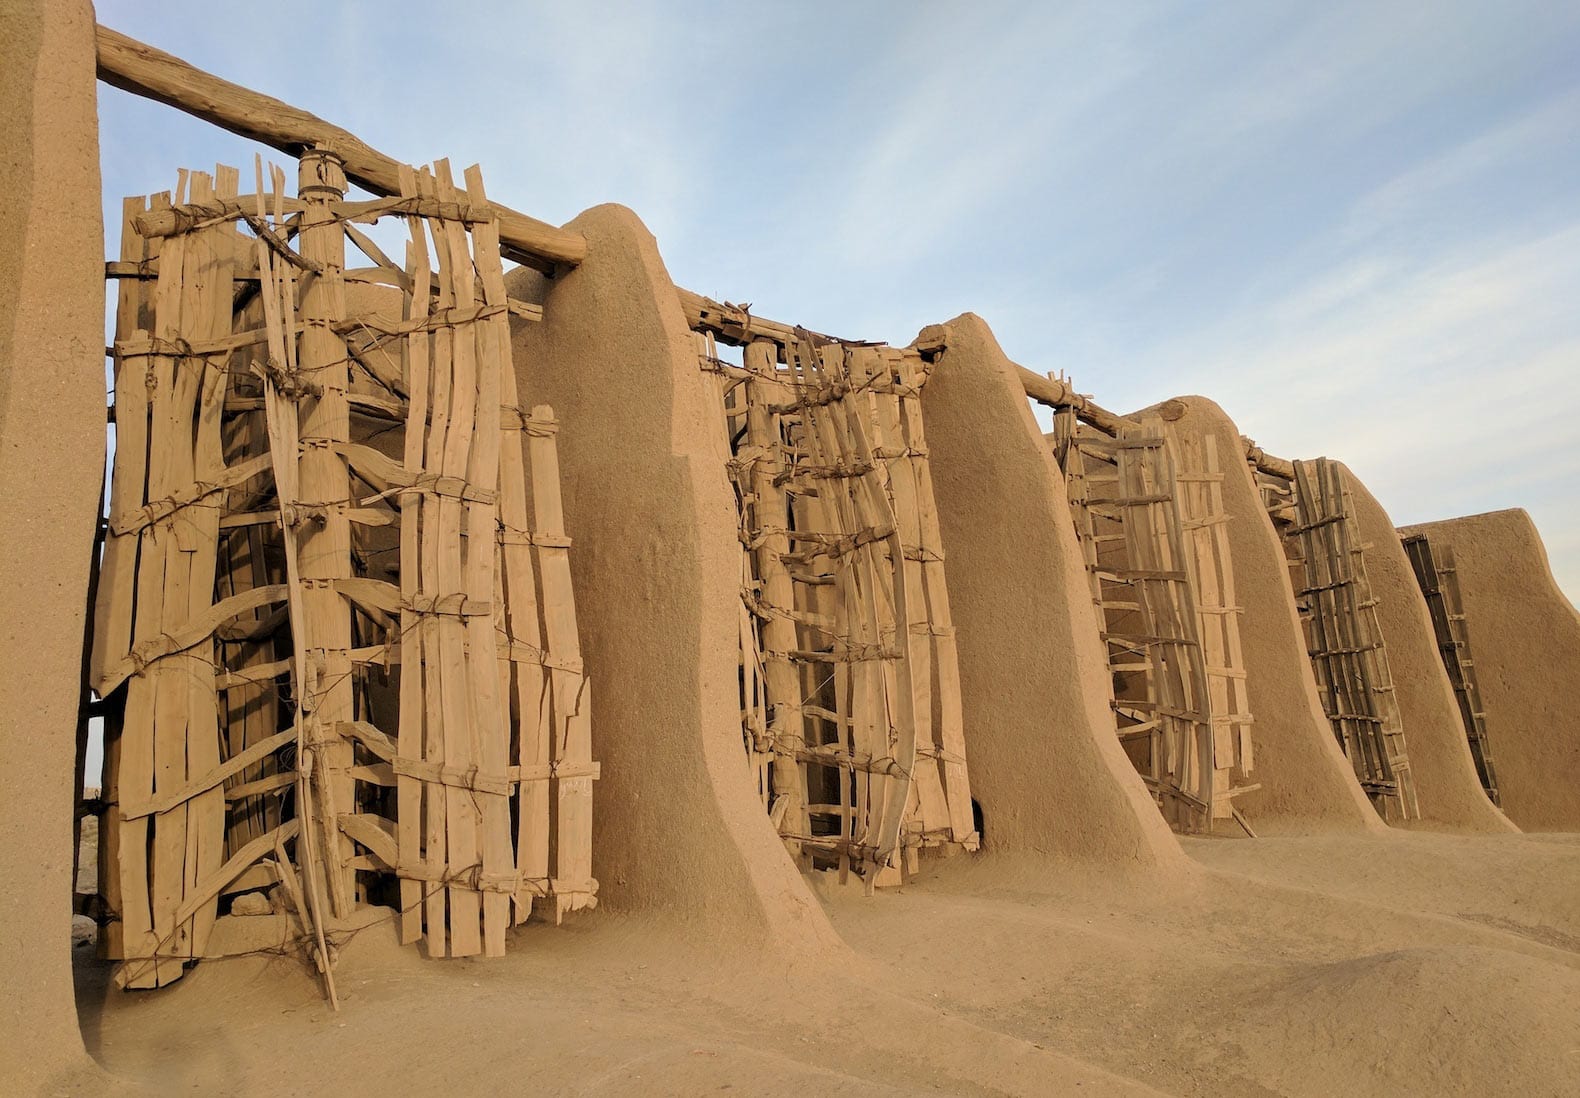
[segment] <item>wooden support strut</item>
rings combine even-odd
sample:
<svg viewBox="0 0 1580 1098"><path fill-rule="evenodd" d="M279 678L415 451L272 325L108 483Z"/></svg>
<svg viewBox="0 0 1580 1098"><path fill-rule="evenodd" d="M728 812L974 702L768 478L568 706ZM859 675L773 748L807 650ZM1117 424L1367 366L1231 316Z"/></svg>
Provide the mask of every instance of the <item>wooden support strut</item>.
<svg viewBox="0 0 1580 1098"><path fill-rule="evenodd" d="M313 147L331 147L341 159L347 178L380 197L400 195L400 164L341 128L298 108L204 72L180 59L99 24L97 28L97 76L106 84L169 105L251 140L256 140L295 157ZM490 203L499 220L500 252L507 258L551 273L556 265L575 266L586 256L589 246L582 235L555 227L497 203Z"/></svg>
<svg viewBox="0 0 1580 1098"><path fill-rule="evenodd" d="M1053 409L1072 408L1078 419L1110 436L1118 437L1126 420L1102 407L1085 395L1075 392L1068 382L1046 376L1017 364L1016 370L1026 395L1036 402ZM1285 479L1294 479L1294 468L1290 461L1268 454L1248 438L1242 436L1247 458L1257 469ZM918 341L918 347L930 353L935 353L947 346L947 326L935 325L925 329ZM1174 421L1184 414L1184 407L1179 401L1169 401L1160 410L1162 420ZM686 298L698 296L681 290L683 304L694 327L698 324ZM765 330L763 321L751 318L759 330Z"/></svg>

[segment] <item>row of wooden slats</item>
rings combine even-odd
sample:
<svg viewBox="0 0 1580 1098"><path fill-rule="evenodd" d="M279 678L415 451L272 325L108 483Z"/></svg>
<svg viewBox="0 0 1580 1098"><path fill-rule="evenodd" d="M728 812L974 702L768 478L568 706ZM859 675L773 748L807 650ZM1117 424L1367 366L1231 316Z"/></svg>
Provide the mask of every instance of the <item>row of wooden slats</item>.
<svg viewBox="0 0 1580 1098"><path fill-rule="evenodd" d="M711 334L697 332L700 361L714 375L723 415L723 446L736 488L743 541L742 716L753 780L788 848L806 867L830 863L862 873L870 885L896 882L922 848L975 849L956 655L919 398L923 375L919 357L889 348L759 341L747 345L739 368L721 362Z"/></svg>
<svg viewBox="0 0 1580 1098"><path fill-rule="evenodd" d="M331 157L304 155L304 197L287 200L278 169L240 204L235 170L191 176L193 204L230 200L227 216L193 218L172 233L139 234L137 218L172 205L168 195L125 203L116 343L117 444L90 653L90 684L109 699L101 882L111 919L102 940L124 986L165 985L202 953L223 892L279 883L303 924L318 933L316 958L328 977L323 922L364 902L367 871L400 878L402 935L437 954L502 953L505 930L548 899L554 918L597 902L591 863L592 756L589 694L579 652L552 409L520 410L495 222L410 215L407 261L399 268L338 211L344 183ZM348 314L343 274L346 237L376 264L361 277L402 287L402 320ZM459 190L442 161L433 172L405 172L406 193L482 207L485 196L475 167ZM379 682L400 665L398 700L381 704ZM255 238L233 225L256 202ZM368 444L382 434L403 451L396 459ZM399 563L376 575L368 562L387 552ZM381 417L375 428L353 418L353 408Z"/></svg>
<svg viewBox="0 0 1580 1098"><path fill-rule="evenodd" d="M1079 423L1071 411L1056 415L1051 444L1066 476L1067 492L1109 663L1112 706L1120 739L1172 827L1187 832L1211 830L1214 821L1233 818L1232 796L1256 788L1243 782L1253 763L1242 653L1216 454L1198 439L1167 435L1161 422L1151 420L1121 427L1116 438Z"/></svg>
<svg viewBox="0 0 1580 1098"><path fill-rule="evenodd" d="M1296 589L1319 693L1329 720L1364 789L1386 818L1412 819L1419 816L1402 723L1352 502L1341 468L1326 458L1294 462L1295 523L1285 531L1298 545L1302 581Z"/></svg>

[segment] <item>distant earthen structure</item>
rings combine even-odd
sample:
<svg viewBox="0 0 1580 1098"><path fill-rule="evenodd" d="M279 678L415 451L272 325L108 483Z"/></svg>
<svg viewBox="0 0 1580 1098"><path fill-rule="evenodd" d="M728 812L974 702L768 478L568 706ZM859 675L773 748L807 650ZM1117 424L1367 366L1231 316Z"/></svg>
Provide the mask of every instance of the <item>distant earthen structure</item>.
<svg viewBox="0 0 1580 1098"><path fill-rule="evenodd" d="M489 200L479 169L402 165L322 120L99 26L86 0L26 0L0 15L6 112L0 271L0 501L7 538L0 843L11 1032L0 1076L58 1088L92 1070L79 1037L65 924L72 910L92 912L120 988L165 988L204 959L266 943L304 958L333 1004L339 947L354 928L387 919L427 958L497 956L523 943L519 924L659 909L698 929L795 957L837 953L840 941L813 888L854 879L881 904L886 887L917 884L927 859L1014 856L1053 879L1067 866L1168 881L1192 874L1177 834L1245 838L1414 828L1483 833L1580 828L1580 619L1551 578L1538 534L1523 512L1496 512L1401 530L1341 463L1266 455L1210 399L1186 395L1125 416L1012 360L974 313L926 328L907 347L831 336L676 287L647 228L626 208L598 205L558 229ZM172 169L174 191L124 200L122 224L101 225L94 76L278 149L293 165ZM98 815L98 889L73 899L77 822ZM90 720L106 737L103 795L81 796ZM107 395L101 358L105 279L115 304ZM1054 413L1044 437L1032 405Z"/></svg>

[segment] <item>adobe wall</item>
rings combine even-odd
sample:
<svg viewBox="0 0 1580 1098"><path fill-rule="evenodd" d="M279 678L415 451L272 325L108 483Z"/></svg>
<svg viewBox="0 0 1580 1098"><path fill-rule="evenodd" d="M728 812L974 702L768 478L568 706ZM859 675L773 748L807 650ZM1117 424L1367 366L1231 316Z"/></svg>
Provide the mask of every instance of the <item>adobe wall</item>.
<svg viewBox="0 0 1580 1098"><path fill-rule="evenodd" d="M1104 864L1181 869L1185 863L1180 848L1118 742L1109 705L1106 663L1061 475L1042 438L1018 378L985 322L969 312L948 323L948 343L923 390L922 401L958 648L972 794L983 810L986 851L1033 852Z"/></svg>
<svg viewBox="0 0 1580 1098"><path fill-rule="evenodd" d="M1162 413L1168 429L1186 437L1214 437L1223 478L1223 502L1238 605L1243 608L1240 625L1254 753L1250 782L1261 788L1236 797L1234 802L1260 836L1346 830L1382 832L1388 830L1363 792L1322 708L1303 631L1296 610L1285 554L1245 459L1238 428L1215 402L1199 396L1186 396L1147 410Z"/></svg>
<svg viewBox="0 0 1580 1098"><path fill-rule="evenodd" d="M74 1008L70 953L75 738L88 579L105 451L103 234L101 219L95 86L94 13L86 0L8 0L0 12L0 270L0 521L5 547L0 585L0 878L0 971L5 975L0 1074L14 1094L66 1090L91 1075Z"/></svg>
<svg viewBox="0 0 1580 1098"><path fill-rule="evenodd" d="M792 863L751 787L742 738L738 685L739 541L717 417L677 295L649 232L628 208L606 204L584 212L567 226L586 235L590 254L579 267L545 284L531 271L512 272L510 292L544 302L542 322L512 322L522 405L550 402L562 424L559 449L581 644L592 691L594 752L604 775L595 785L594 864L602 904L613 910L661 910L725 941L749 943L758 938L802 952L837 941L825 916Z"/></svg>
<svg viewBox="0 0 1580 1098"><path fill-rule="evenodd" d="M1505 832L1518 830L1487 798L1479 783L1453 691L1437 649L1428 609L1393 523L1376 499L1354 473L1345 468L1364 552L1364 558L1404 729L1405 744L1416 786L1422 826L1466 832Z"/></svg>
<svg viewBox="0 0 1580 1098"><path fill-rule="evenodd" d="M1511 509L1401 528L1400 534L1426 534L1434 548L1447 547L1453 551L1468 635L1503 812L1526 831L1580 831L1580 727L1574 715L1580 711L1580 615L1555 583L1539 533L1525 510Z"/></svg>

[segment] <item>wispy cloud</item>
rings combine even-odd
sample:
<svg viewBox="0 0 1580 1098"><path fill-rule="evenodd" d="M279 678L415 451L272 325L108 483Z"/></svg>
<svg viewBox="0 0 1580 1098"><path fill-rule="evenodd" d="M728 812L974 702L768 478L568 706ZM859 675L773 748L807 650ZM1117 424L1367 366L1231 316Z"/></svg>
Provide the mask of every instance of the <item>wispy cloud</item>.
<svg viewBox="0 0 1580 1098"><path fill-rule="evenodd" d="M325 115L401 158L483 162L493 195L555 222L603 200L630 204L653 228L676 280L827 331L898 340L967 308L986 316L1011 354L1037 370L1066 369L1113 408L1138 407L1186 390L1212 394L1269 448L1294 456L1326 452L1352 464L1401 522L1514 505L1532 510L1570 593L1580 595L1580 441L1570 412L1580 400L1580 310L1580 10L1538 1L1207 6L1162 0L1136 5L647 3L455 3L441 21L409 1L335 5L283 0L242 36L204 0L99 0L101 20L238 81ZM250 162L252 146L172 112L109 91L103 95L105 184L114 225L118 196L168 186L175 166Z"/></svg>

